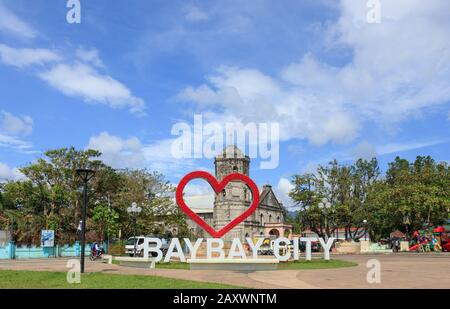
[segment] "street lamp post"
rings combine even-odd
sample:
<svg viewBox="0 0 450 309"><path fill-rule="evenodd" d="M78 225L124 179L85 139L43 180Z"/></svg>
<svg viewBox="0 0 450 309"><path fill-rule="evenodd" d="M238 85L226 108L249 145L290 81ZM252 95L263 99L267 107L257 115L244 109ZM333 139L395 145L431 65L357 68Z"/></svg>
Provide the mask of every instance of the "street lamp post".
<svg viewBox="0 0 450 309"><path fill-rule="evenodd" d="M107 234L107 250L109 254L110 242L110 229L111 211L111 202L109 194L108 197L108 211Z"/></svg>
<svg viewBox="0 0 450 309"><path fill-rule="evenodd" d="M14 241L14 228L15 222L14 217L11 218L10 229L10 242L13 243Z"/></svg>
<svg viewBox="0 0 450 309"><path fill-rule="evenodd" d="M364 236L366 242L367 239L367 222L369 222L365 219L363 220L364 226Z"/></svg>
<svg viewBox="0 0 450 309"><path fill-rule="evenodd" d="M81 244L80 267L80 272L84 274L85 254L85 238L86 222L86 218L88 199L87 191L88 187L88 182L94 177L95 171L88 169L77 169L76 172L83 182L83 203L82 208L81 231Z"/></svg>
<svg viewBox="0 0 450 309"><path fill-rule="evenodd" d="M127 208L127 212L131 214L132 216L132 222L134 230L134 256L136 256L137 245L136 230L136 217L142 210L142 208L138 206L136 202L133 202L130 207Z"/></svg>

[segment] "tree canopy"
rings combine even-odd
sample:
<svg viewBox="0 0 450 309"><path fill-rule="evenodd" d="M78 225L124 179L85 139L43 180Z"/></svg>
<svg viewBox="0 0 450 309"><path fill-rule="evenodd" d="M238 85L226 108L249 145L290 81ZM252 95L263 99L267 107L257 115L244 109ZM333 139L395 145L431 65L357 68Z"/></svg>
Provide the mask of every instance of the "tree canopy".
<svg viewBox="0 0 450 309"><path fill-rule="evenodd" d="M185 233L187 229L181 214L175 206L172 198L174 189L160 173L143 170L115 170L102 162L99 158L101 154L95 150L77 150L73 147L46 151L43 157L19 170L25 175L24 180L5 182L0 186L0 229L7 229L13 232L14 241L37 245L40 241L40 230L45 229L55 230L57 242L70 243L78 239L77 231L81 215L82 183L76 173L76 168L90 168L96 170L95 177L89 182L89 201L87 225L87 237L88 241L105 239L108 235L112 238L131 236L134 232L146 234L151 233L164 233L170 225L178 233ZM137 219L135 227L131 228L131 219L126 210L133 202L139 203L143 210Z"/></svg>
<svg viewBox="0 0 450 309"><path fill-rule="evenodd" d="M343 165L334 160L327 165L318 167L315 173L310 173L294 175L292 181L294 187L289 195L300 208L296 220L301 229L309 229L321 236L332 236L337 228L344 229L348 238L358 239L365 235L361 232L367 227L373 238L377 239L388 236L391 231L399 230L411 235L415 230L428 226L434 226L444 223L448 216L450 205L450 169L447 163L437 163L430 157L418 157L411 163L405 159L397 157L391 164L383 178L376 158L369 161L360 159L350 165ZM319 204L325 198L332 206L328 209L320 209Z"/></svg>

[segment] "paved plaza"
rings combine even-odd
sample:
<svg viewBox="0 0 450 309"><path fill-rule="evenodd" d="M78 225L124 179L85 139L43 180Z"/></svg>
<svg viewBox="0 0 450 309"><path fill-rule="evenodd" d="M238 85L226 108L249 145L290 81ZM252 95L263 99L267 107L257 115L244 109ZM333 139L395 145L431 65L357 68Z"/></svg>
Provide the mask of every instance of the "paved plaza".
<svg viewBox="0 0 450 309"><path fill-rule="evenodd" d="M260 271L248 273L229 271L197 270L193 271L180 269L157 269L147 270L110 265L98 261L94 262L87 259L86 272L102 272L112 274L154 275L179 279L223 283L254 288L385 288L450 288L450 254L391 254L389 255L347 255L337 257L341 259L356 262L358 266L346 268L306 270L292 270ZM0 261L0 269L48 271L67 271L66 264L68 259L41 259L37 260L6 260ZM369 284L366 279L368 269L365 264L371 259L377 259L381 264L381 283Z"/></svg>

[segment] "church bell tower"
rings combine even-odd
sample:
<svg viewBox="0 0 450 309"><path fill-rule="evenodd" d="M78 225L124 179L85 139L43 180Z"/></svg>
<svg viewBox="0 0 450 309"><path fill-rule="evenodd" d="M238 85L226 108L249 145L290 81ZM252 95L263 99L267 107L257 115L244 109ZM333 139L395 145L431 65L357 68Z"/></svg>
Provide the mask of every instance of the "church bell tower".
<svg viewBox="0 0 450 309"><path fill-rule="evenodd" d="M214 203L214 211L213 213L214 227L218 231L245 211L250 205L252 197L248 186L240 181L231 181L224 189L221 193L216 195ZM233 145L225 148L215 159L215 175L217 180L220 181L229 174L238 173L249 176L250 158L242 153L242 151ZM229 241L234 238L238 238L242 239L245 237L244 232L244 222L242 222L222 237L225 241Z"/></svg>

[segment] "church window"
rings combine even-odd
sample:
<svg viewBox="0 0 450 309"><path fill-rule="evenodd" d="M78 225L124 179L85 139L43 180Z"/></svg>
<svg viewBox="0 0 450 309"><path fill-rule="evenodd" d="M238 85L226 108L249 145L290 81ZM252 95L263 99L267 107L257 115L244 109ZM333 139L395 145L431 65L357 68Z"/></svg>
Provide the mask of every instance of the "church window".
<svg viewBox="0 0 450 309"><path fill-rule="evenodd" d="M269 223L272 223L272 215L269 215Z"/></svg>
<svg viewBox="0 0 450 309"><path fill-rule="evenodd" d="M280 216L278 216L277 219L277 223L280 223Z"/></svg>
<svg viewBox="0 0 450 309"><path fill-rule="evenodd" d="M260 224L263 225L264 225L264 216L262 213L260 216Z"/></svg>
<svg viewBox="0 0 450 309"><path fill-rule="evenodd" d="M226 190L224 190L226 189L222 190L222 194L224 198L226 195Z"/></svg>
<svg viewBox="0 0 450 309"><path fill-rule="evenodd" d="M238 167L237 166L233 166L233 172L236 173L238 172Z"/></svg>

